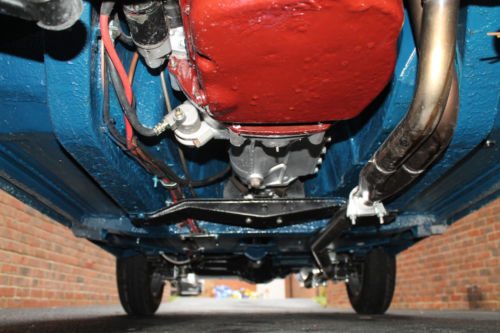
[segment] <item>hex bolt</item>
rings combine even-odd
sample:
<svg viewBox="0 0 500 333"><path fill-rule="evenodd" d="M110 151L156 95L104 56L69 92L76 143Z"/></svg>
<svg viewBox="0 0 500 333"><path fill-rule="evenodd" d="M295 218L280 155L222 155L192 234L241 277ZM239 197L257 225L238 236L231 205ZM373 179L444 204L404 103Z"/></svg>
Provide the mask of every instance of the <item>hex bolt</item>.
<svg viewBox="0 0 500 333"><path fill-rule="evenodd" d="M349 217L351 221L351 223L353 226L356 225L356 219L357 221L356 216L349 216Z"/></svg>
<svg viewBox="0 0 500 333"><path fill-rule="evenodd" d="M251 224L252 223L252 219L249 217L247 217L245 221L246 224Z"/></svg>
<svg viewBox="0 0 500 333"><path fill-rule="evenodd" d="M172 58L170 60L170 67L174 70L176 70L177 66L177 62Z"/></svg>
<svg viewBox="0 0 500 333"><path fill-rule="evenodd" d="M251 187L256 188L260 187L262 183L262 179L258 177L251 177L250 179L250 183Z"/></svg>
<svg viewBox="0 0 500 333"><path fill-rule="evenodd" d="M207 104L207 97L203 90L202 92L201 89L199 92L194 94L195 100L196 103L203 106Z"/></svg>
<svg viewBox="0 0 500 333"><path fill-rule="evenodd" d="M173 111L175 111L175 118L179 121L180 121L184 118L184 114L182 110L179 108L177 108Z"/></svg>
<svg viewBox="0 0 500 333"><path fill-rule="evenodd" d="M485 141L485 145L487 148L491 148L491 147L495 146L496 142L493 140L489 140L489 139Z"/></svg>

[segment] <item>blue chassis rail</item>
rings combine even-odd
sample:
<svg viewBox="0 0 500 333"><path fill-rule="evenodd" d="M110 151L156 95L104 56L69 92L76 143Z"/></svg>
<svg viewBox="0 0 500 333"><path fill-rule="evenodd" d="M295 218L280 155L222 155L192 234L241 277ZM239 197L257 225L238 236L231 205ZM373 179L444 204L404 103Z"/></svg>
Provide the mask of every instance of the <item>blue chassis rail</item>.
<svg viewBox="0 0 500 333"><path fill-rule="evenodd" d="M2 69L0 76L0 184L2 189L72 229L77 236L88 238L116 255L126 254L128 248L155 254L159 250L183 252L182 238L191 237L188 233L173 226L135 228L128 217L154 212L171 203L168 191L157 185L155 180L113 143L102 124L99 52L99 31L91 6L87 3L81 19L71 30L60 32L41 31L34 24L4 16L0 20L10 32L0 37L0 62ZM368 241L362 245L339 250L355 250L382 243L398 252L424 237L444 231L448 225L500 195L500 40L486 34L500 29L500 3L492 0L490 5L465 3L460 12L457 51L457 65L460 89L460 113L454 139L441 160L403 194L388 204L388 208L400 212L395 222L387 226L354 228L350 235L367 237ZM307 197L344 198L357 183L359 170L408 110L414 88L417 58L409 24L405 23L399 41L399 55L393 79L381 95L357 118L337 124L330 133L333 139L319 174L305 182ZM211 234L204 239L207 250L216 253L240 253L255 259L271 254L275 256L308 252L308 239L326 224L327 219L302 224L266 230L229 226L200 221L200 226ZM134 80L139 117L146 124L152 125L162 117L164 105L159 78L151 75L141 63ZM225 143L215 141L205 148L195 151L187 151L189 172L193 178L202 178L224 168ZM176 145L169 137L154 145L155 152L182 175L176 152ZM222 196L222 183L196 191L201 198L218 198ZM239 240L256 236L271 240L264 245L251 245ZM119 106L113 94L111 112L122 129ZM130 51L119 49L125 64L130 62ZM297 257L294 263L301 266L306 259ZM389 241L387 234L400 236ZM220 151L220 156L213 156L213 151Z"/></svg>

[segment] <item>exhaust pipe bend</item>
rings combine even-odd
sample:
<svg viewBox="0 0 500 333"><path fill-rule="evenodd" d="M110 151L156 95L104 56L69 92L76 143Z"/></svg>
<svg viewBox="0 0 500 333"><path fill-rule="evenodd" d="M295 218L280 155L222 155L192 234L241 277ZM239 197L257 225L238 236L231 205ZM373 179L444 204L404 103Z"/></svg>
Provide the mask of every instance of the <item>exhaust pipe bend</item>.
<svg viewBox="0 0 500 333"><path fill-rule="evenodd" d="M449 95L453 74L453 65L456 41L457 20L459 4L459 0L424 0L419 44L419 61L416 87L412 103L407 114L376 152L372 158L363 168L361 172L357 196L368 198L370 202L380 201L394 194L386 193L383 188L387 181L424 142L429 138L436 128L442 116Z"/></svg>
<svg viewBox="0 0 500 333"><path fill-rule="evenodd" d="M459 0L424 0L422 9L419 0L409 0L408 8L410 13L415 40L419 50L419 61L416 87L412 103L407 114L360 172L359 188L354 195L368 200L368 205L385 199L397 193L421 174L446 149L454 133L458 111L458 85L454 61ZM331 277L334 269L329 258L327 246L340 237L351 224L346 214L346 205L332 218L329 224L313 244L311 248L314 257L319 267L327 277Z"/></svg>
<svg viewBox="0 0 500 333"><path fill-rule="evenodd" d="M451 73L451 86L442 116L436 128L430 137L422 143L416 152L412 154L396 172L380 187L379 192L385 194L379 201L396 194L403 189L417 178L436 160L442 155L449 145L453 137L458 117L459 95L458 79L454 62L452 62ZM423 8L420 0L408 0L406 3L408 10L412 27L415 43L419 47Z"/></svg>
<svg viewBox="0 0 500 333"><path fill-rule="evenodd" d="M380 186L380 192L385 194L384 198L390 197L396 194L405 188L417 178L436 160L442 155L449 145L453 137L457 121L458 113L459 90L455 66L453 66L452 81L449 95L445 110L439 123L432 135L426 140L414 154L409 157L406 161L386 182L383 186Z"/></svg>

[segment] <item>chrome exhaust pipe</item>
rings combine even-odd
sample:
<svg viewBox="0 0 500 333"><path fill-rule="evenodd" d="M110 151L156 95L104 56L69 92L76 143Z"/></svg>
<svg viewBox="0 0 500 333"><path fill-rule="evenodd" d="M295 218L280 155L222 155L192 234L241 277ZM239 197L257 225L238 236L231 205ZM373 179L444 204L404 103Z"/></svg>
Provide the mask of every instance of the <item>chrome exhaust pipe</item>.
<svg viewBox="0 0 500 333"><path fill-rule="evenodd" d="M458 111L458 86L454 61L459 0L423 0L423 10L419 0L409 0L407 7L410 13L413 31L419 55L417 82L413 100L408 113L396 127L360 172L359 185L352 195L365 202L365 206L371 206L397 193L421 174L446 149L454 133ZM328 253L327 246L338 239L351 225L350 220L346 213L348 205L344 205L332 219L329 224L314 242L311 248L314 258L326 277L332 276L333 268Z"/></svg>
<svg viewBox="0 0 500 333"><path fill-rule="evenodd" d="M410 156L415 153L432 134L438 125L442 117L450 91L453 76L457 23L459 4L459 0L424 0L420 34L416 37L419 47L419 61L416 87L412 103L407 114L376 152L372 158L361 170L357 196L366 198L371 202L380 201L394 194L385 192L383 187L387 182L403 165Z"/></svg>
<svg viewBox="0 0 500 333"><path fill-rule="evenodd" d="M393 196L403 189L417 178L436 160L442 155L449 145L453 137L456 126L458 116L459 98L459 90L456 69L453 61L451 71L451 86L442 116L436 128L432 134L404 163L386 182L379 192L386 193L386 197ZM408 0L406 3L409 15L415 42L418 48L420 37L423 7L421 0Z"/></svg>

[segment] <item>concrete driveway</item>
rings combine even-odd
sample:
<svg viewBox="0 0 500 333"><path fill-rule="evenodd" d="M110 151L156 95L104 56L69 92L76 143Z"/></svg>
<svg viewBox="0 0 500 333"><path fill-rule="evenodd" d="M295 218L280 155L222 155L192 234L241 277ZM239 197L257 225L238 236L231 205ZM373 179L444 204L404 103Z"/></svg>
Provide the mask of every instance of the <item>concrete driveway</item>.
<svg viewBox="0 0 500 333"><path fill-rule="evenodd" d="M138 332L164 333L169 332L351 332L478 332L500 332L500 312L464 311L390 311L384 316L360 316L351 311L335 309L324 309L312 300L306 299L271 300L246 300L190 298L181 298L169 303L162 304L157 316L149 318L133 318L126 316L120 306L105 306L39 309L0 309L0 333L9 332L31 332L35 333L52 332L87 332L91 333Z"/></svg>

